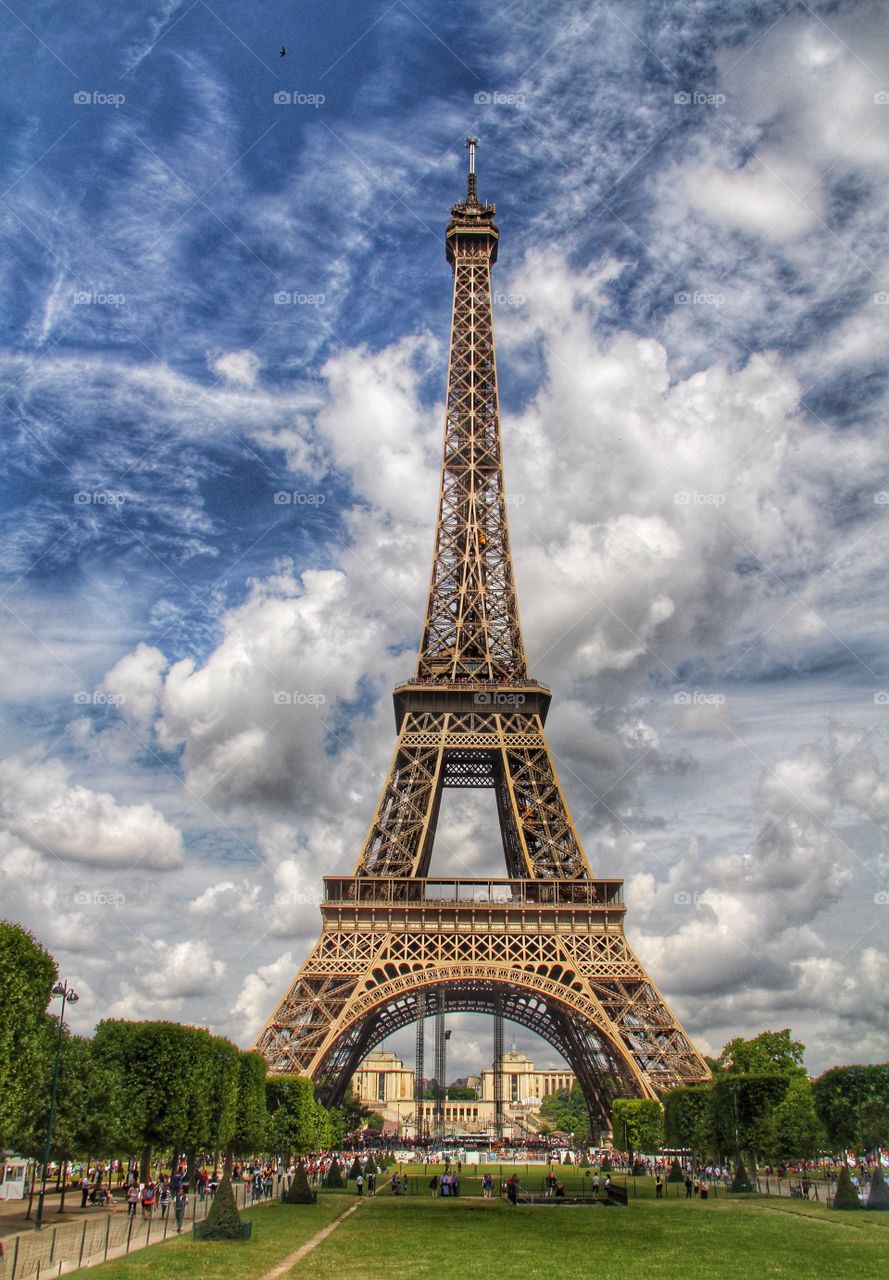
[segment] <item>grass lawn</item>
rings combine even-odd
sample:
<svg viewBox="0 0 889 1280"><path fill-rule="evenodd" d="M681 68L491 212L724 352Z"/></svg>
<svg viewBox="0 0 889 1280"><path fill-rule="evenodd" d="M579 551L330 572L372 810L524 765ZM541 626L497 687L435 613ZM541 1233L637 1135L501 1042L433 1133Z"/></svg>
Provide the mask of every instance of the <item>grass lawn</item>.
<svg viewBox="0 0 889 1280"><path fill-rule="evenodd" d="M393 1275L439 1280L443 1273L456 1273L464 1280L589 1280L591 1275L675 1280L749 1280L754 1277L786 1277L790 1280L885 1280L889 1241L888 1214L840 1213L810 1204L761 1198L699 1202L636 1200L628 1208L512 1207L500 1201L394 1198L385 1190L326 1239L292 1275L312 1274L313 1280L392 1280Z"/></svg>
<svg viewBox="0 0 889 1280"><path fill-rule="evenodd" d="M100 1275L103 1280L141 1280L149 1276L154 1280L180 1280L184 1276L205 1276L220 1280L257 1280L283 1258L325 1227L351 1205L354 1196L331 1193L320 1197L315 1205L284 1206L276 1201L242 1212L242 1220L254 1219L252 1240L246 1243L195 1241L189 1233L166 1243L150 1246L131 1255L91 1269L91 1273Z"/></svg>

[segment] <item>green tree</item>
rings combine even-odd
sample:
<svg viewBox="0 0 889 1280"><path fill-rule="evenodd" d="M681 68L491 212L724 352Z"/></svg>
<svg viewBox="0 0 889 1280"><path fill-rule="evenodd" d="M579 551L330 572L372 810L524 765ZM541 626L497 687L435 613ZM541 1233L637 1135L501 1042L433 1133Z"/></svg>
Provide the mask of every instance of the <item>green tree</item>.
<svg viewBox="0 0 889 1280"><path fill-rule="evenodd" d="M266 1098L266 1077L267 1063L259 1052L239 1053L237 1076L236 1121L231 1143L234 1152L242 1156L263 1150L268 1129L268 1114Z"/></svg>
<svg viewBox="0 0 889 1280"><path fill-rule="evenodd" d="M852 1149L871 1150L889 1142L889 1063L870 1065L856 1065L835 1067L825 1072L814 1081L813 1090L816 1108L830 1144L834 1151Z"/></svg>
<svg viewBox="0 0 889 1280"><path fill-rule="evenodd" d="M863 1207L856 1190L852 1184L850 1174L847 1166L843 1165L841 1169L834 1198L832 1204L833 1209L859 1210Z"/></svg>
<svg viewBox="0 0 889 1280"><path fill-rule="evenodd" d="M540 1113L544 1120L554 1128L569 1133L574 1133L581 1142L589 1136L589 1115L585 1098L579 1085L574 1084L570 1090L560 1089L544 1098L541 1104Z"/></svg>
<svg viewBox="0 0 889 1280"><path fill-rule="evenodd" d="M53 1020L45 1016L58 971L54 959L25 929L7 922L0 922L0 990L4 994L0 1006L0 1145L17 1147L24 1154L36 1154L37 1131L48 1107L49 1084L44 1085L51 1075L53 1051Z"/></svg>
<svg viewBox="0 0 889 1280"><path fill-rule="evenodd" d="M708 1158L716 1154L719 1148L715 1133L713 1088L709 1086L680 1087L664 1095L665 1146L690 1150L696 1159Z"/></svg>
<svg viewBox="0 0 889 1280"><path fill-rule="evenodd" d="M651 1099L619 1099L613 1100L611 1120L613 1139L618 1148L624 1142L629 1153L652 1153L660 1149L664 1143L663 1113L659 1103Z"/></svg>
<svg viewBox="0 0 889 1280"><path fill-rule="evenodd" d="M313 1082L301 1076L276 1076L267 1079L266 1088L267 1103L276 1149L304 1154L324 1146L331 1131L331 1120L325 1108L315 1100Z"/></svg>
<svg viewBox="0 0 889 1280"><path fill-rule="evenodd" d="M817 1114L812 1087L806 1076L791 1077L787 1092L784 1097L774 1108L773 1121L773 1146L770 1154L775 1161L782 1163L794 1160L815 1158L823 1143L824 1131Z"/></svg>
<svg viewBox="0 0 889 1280"><path fill-rule="evenodd" d="M774 1110L787 1094L790 1082L789 1075L740 1075L729 1072L714 1080L712 1087L714 1103L714 1126L717 1143L721 1151L735 1153L736 1140L742 1151L748 1152L754 1167L758 1156L770 1152L774 1143Z"/></svg>
<svg viewBox="0 0 889 1280"><path fill-rule="evenodd" d="M792 1040L790 1030L786 1029L776 1032L766 1030L750 1041L739 1037L728 1042L714 1065L717 1074L725 1072L748 1075L791 1075L804 1073L803 1063L805 1047L801 1042Z"/></svg>

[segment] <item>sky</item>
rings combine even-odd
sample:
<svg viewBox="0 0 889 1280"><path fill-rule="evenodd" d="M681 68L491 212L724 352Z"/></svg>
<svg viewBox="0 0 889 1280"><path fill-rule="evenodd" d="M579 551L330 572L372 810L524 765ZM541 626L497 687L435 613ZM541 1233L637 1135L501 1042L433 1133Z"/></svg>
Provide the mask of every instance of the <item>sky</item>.
<svg viewBox="0 0 889 1280"><path fill-rule="evenodd" d="M467 134L478 135L479 195L497 204L501 240L493 287L506 477L521 616L532 675L553 688L548 741L594 874L626 879L627 937L703 1052L717 1052L730 1037L789 1026L806 1045L808 1069L889 1058L889 672L886 661L887 359L889 352L889 18L881 3L662 2L470 4L164 0L117 6L14 0L2 6L4 155L0 159L0 364L3 468L0 801L1 910L48 946L81 995L71 1025L85 1033L106 1016L194 1021L249 1046L318 936L321 877L353 869L395 744L391 689L413 671L433 542L451 298L443 228L465 185ZM492 793L446 792L431 873L505 874ZM449 1078L491 1062L490 1022L454 1016ZM516 1027L516 1043L545 1064L557 1056ZM410 1030L388 1045L411 1055Z"/></svg>

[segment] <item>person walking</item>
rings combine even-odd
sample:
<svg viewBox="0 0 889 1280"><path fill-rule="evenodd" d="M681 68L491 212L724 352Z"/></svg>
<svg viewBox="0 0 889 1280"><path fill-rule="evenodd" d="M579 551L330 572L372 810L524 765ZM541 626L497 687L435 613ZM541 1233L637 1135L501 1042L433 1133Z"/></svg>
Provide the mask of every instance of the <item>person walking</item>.
<svg viewBox="0 0 889 1280"><path fill-rule="evenodd" d="M693 1182L691 1176L687 1172L684 1182L685 1187L686 1199L690 1199L693 1198Z"/></svg>
<svg viewBox="0 0 889 1280"><path fill-rule="evenodd" d="M370 1197L375 1197L376 1191L376 1173L372 1171L368 1173L367 1179L368 1195Z"/></svg>
<svg viewBox="0 0 889 1280"><path fill-rule="evenodd" d="M133 1181L128 1186L126 1192L126 1201L128 1209L128 1216L132 1218L136 1217L136 1210L140 1197L140 1188L137 1181Z"/></svg>
<svg viewBox="0 0 889 1280"><path fill-rule="evenodd" d="M356 1179L356 1184L357 1194L359 1198L363 1197L364 1189L364 1176L359 1172Z"/></svg>
<svg viewBox="0 0 889 1280"><path fill-rule="evenodd" d="M433 1175L428 1184L431 1191L432 1197L436 1196L438 1190L439 1180L437 1175Z"/></svg>
<svg viewBox="0 0 889 1280"><path fill-rule="evenodd" d="M656 1197L658 1200L662 1199L663 1187L663 1180L661 1175L659 1172L656 1177L655 1185Z"/></svg>
<svg viewBox="0 0 889 1280"><path fill-rule="evenodd" d="M155 1184L150 1180L144 1186L141 1199L142 1207L142 1218L150 1220L152 1215L156 1197Z"/></svg>
<svg viewBox="0 0 889 1280"><path fill-rule="evenodd" d="M483 1198L487 1199L491 1199L493 1182L490 1172L485 1172L483 1179Z"/></svg>
<svg viewBox="0 0 889 1280"><path fill-rule="evenodd" d="M175 1195L173 1202L177 1234L182 1232L182 1225L187 1205L187 1194L180 1183Z"/></svg>
<svg viewBox="0 0 889 1280"><path fill-rule="evenodd" d="M166 1220L172 1197L171 1188L165 1177L161 1183L158 1198L160 1206L162 1219Z"/></svg>

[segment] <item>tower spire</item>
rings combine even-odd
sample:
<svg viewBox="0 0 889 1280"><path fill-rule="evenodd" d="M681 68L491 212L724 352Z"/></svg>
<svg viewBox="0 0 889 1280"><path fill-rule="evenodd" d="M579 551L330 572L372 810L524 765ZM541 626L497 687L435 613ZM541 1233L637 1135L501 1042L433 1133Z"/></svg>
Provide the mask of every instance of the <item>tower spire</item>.
<svg viewBox="0 0 889 1280"><path fill-rule="evenodd" d="M467 204L478 204L475 165L475 152L478 142L478 138L469 136L466 140L466 145L469 150L469 167L468 171Z"/></svg>

